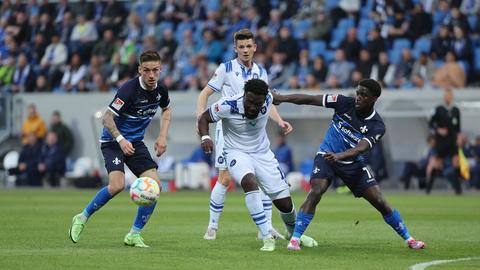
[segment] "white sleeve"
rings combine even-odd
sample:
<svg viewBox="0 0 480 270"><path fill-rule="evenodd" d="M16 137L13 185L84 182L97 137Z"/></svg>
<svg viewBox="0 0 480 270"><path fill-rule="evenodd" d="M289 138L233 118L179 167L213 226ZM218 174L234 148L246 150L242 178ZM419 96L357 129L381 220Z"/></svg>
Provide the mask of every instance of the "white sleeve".
<svg viewBox="0 0 480 270"><path fill-rule="evenodd" d="M231 112L231 102L229 102L225 99L223 98L212 104L208 110L213 121L217 122L218 121L224 118L228 118L232 113Z"/></svg>
<svg viewBox="0 0 480 270"><path fill-rule="evenodd" d="M226 67L223 63L219 65L214 74L208 83L208 86L216 92L221 92L225 81L226 73Z"/></svg>

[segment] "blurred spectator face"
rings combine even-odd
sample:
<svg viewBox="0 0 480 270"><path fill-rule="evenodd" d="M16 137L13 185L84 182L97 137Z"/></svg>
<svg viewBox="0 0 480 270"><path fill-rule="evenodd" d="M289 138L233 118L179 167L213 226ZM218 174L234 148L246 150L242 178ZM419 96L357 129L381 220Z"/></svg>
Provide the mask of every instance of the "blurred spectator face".
<svg viewBox="0 0 480 270"><path fill-rule="evenodd" d="M166 28L163 32L163 39L166 40L173 40L173 30L169 28Z"/></svg>
<svg viewBox="0 0 480 270"><path fill-rule="evenodd" d="M352 72L351 76L351 80L354 84L358 84L362 78L362 75L360 71L356 70Z"/></svg>
<svg viewBox="0 0 480 270"><path fill-rule="evenodd" d="M389 63L388 54L385 52L380 52L379 55L379 63L385 65Z"/></svg>
<svg viewBox="0 0 480 270"><path fill-rule="evenodd" d="M31 15L29 19L29 22L31 26L37 26L39 23L40 22L39 17L38 15Z"/></svg>
<svg viewBox="0 0 480 270"><path fill-rule="evenodd" d="M47 80L45 76L41 75L37 77L36 84L36 88L41 89L43 89L47 87Z"/></svg>
<svg viewBox="0 0 480 270"><path fill-rule="evenodd" d="M423 65L427 64L428 57L427 56L425 53L421 53L423 54L420 54L419 61L419 63Z"/></svg>
<svg viewBox="0 0 480 270"><path fill-rule="evenodd" d="M191 43L192 39L192 30L188 29L183 32L183 42Z"/></svg>
<svg viewBox="0 0 480 270"><path fill-rule="evenodd" d="M324 61L322 57L318 56L314 59L314 67L315 69L319 69L323 67L324 65Z"/></svg>
<svg viewBox="0 0 480 270"><path fill-rule="evenodd" d="M46 142L48 146L52 146L56 144L58 140L56 133L52 132L48 132L46 139Z"/></svg>
<svg viewBox="0 0 480 270"><path fill-rule="evenodd" d="M317 82L315 76L312 74L308 74L306 77L306 84L307 88L313 88L317 86Z"/></svg>
<svg viewBox="0 0 480 270"><path fill-rule="evenodd" d="M454 35L456 39L462 39L464 37L464 33L461 27L457 26L455 26L453 30L454 30Z"/></svg>
<svg viewBox="0 0 480 270"><path fill-rule="evenodd" d="M370 55L368 51L369 50L363 49L360 52L360 60L364 62L369 62L370 60Z"/></svg>
<svg viewBox="0 0 480 270"><path fill-rule="evenodd" d="M147 13L147 14L146 18L148 23L151 24L155 24L156 22L156 13L152 11L152 12Z"/></svg>
<svg viewBox="0 0 480 270"><path fill-rule="evenodd" d="M23 12L17 12L16 17L16 23L20 25L26 22L27 18L25 13Z"/></svg>
<svg viewBox="0 0 480 270"><path fill-rule="evenodd" d="M37 33L35 36L35 37L34 41L35 45L39 45L43 43L44 43L45 38L44 37L42 33Z"/></svg>
<svg viewBox="0 0 480 270"><path fill-rule="evenodd" d="M80 55L75 53L75 54L72 55L71 61L70 63L71 67L80 67L81 63L81 60Z"/></svg>
<svg viewBox="0 0 480 270"><path fill-rule="evenodd" d="M86 21L85 17L82 15L78 15L77 18L77 23L81 25L85 23Z"/></svg>
<svg viewBox="0 0 480 270"><path fill-rule="evenodd" d="M37 112L36 107L34 104L30 104L27 109L28 115L29 118L33 118L33 117L37 116Z"/></svg>
<svg viewBox="0 0 480 270"><path fill-rule="evenodd" d="M235 52L237 53L238 57L242 62L246 63L250 63L253 59L254 53L256 52L257 46L254 42L253 39L247 39L245 40L237 40L235 43Z"/></svg>
<svg viewBox="0 0 480 270"><path fill-rule="evenodd" d="M410 49L406 48L405 47L402 51L402 58L407 61L411 59L411 53Z"/></svg>
<svg viewBox="0 0 480 270"><path fill-rule="evenodd" d="M449 33L448 29L449 28L444 25L441 25L439 29L438 35L443 38L447 37Z"/></svg>
<svg viewBox="0 0 480 270"><path fill-rule="evenodd" d="M461 15L460 10L456 7L452 7L451 12L452 17L456 19L458 19Z"/></svg>
<svg viewBox="0 0 480 270"><path fill-rule="evenodd" d="M104 31L103 36L104 40L108 42L108 41L112 41L114 36L113 31L110 29L108 29Z"/></svg>
<svg viewBox="0 0 480 270"><path fill-rule="evenodd" d="M51 38L51 42L52 44L56 44L59 43L60 39L60 36L57 34L53 34Z"/></svg>
<svg viewBox="0 0 480 270"><path fill-rule="evenodd" d="M290 29L287 27L282 27L280 30L280 36L282 39L286 39L290 37Z"/></svg>
<svg viewBox="0 0 480 270"><path fill-rule="evenodd" d="M270 12L270 21L273 22L280 22L281 18L281 13L280 11L276 9L272 9Z"/></svg>
<svg viewBox="0 0 480 270"><path fill-rule="evenodd" d="M446 89L445 91L444 89L444 97L443 95L444 102L447 106L451 104L452 104L454 96L453 97L453 93L450 89Z"/></svg>
<svg viewBox="0 0 480 270"><path fill-rule="evenodd" d="M339 49L337 51L336 49L335 56L335 61L344 61L345 59L345 54L343 50Z"/></svg>
<svg viewBox="0 0 480 270"><path fill-rule="evenodd" d="M257 16L257 12L255 8L254 7L250 7L250 9L249 7L246 13L246 18L251 21L252 20Z"/></svg>
<svg viewBox="0 0 480 270"><path fill-rule="evenodd" d="M279 65L283 64L283 54L276 52L272 54L272 60L273 64L275 64Z"/></svg>
<svg viewBox="0 0 480 270"><path fill-rule="evenodd" d="M456 57L454 53L450 51L448 52L447 53L445 57L446 62L450 63L455 62L456 62Z"/></svg>
<svg viewBox="0 0 480 270"><path fill-rule="evenodd" d="M440 0L438 5L438 9L441 11L445 12L449 10L449 5L447 1L445 0Z"/></svg>
<svg viewBox="0 0 480 270"><path fill-rule="evenodd" d="M347 36L347 40L352 41L356 39L356 32L357 34L356 28L352 27L348 29Z"/></svg>
<svg viewBox="0 0 480 270"><path fill-rule="evenodd" d="M302 50L299 54L299 58L300 64L304 65L308 65L309 59L309 51L304 49L305 50Z"/></svg>
<svg viewBox="0 0 480 270"><path fill-rule="evenodd" d="M208 29L203 32L203 36L202 36L204 41L208 43L209 42L213 40L214 39L213 32L210 30Z"/></svg>
<svg viewBox="0 0 480 270"><path fill-rule="evenodd" d="M140 64L138 68L138 72L141 76L144 83L149 89L153 89L157 83L158 79L159 81L160 74L162 70L161 62L159 61L147 61L149 62L144 62Z"/></svg>
<svg viewBox="0 0 480 270"><path fill-rule="evenodd" d="M368 39L370 40L374 40L378 38L379 37L379 33L377 29L375 28L371 30L368 34Z"/></svg>
<svg viewBox="0 0 480 270"><path fill-rule="evenodd" d="M462 133L458 133L457 138L457 146L460 147L465 147L463 146L467 145L468 141L467 137Z"/></svg>
<svg viewBox="0 0 480 270"><path fill-rule="evenodd" d="M37 142L37 138L35 134L33 133L29 133L27 136L27 144L31 146L34 146Z"/></svg>
<svg viewBox="0 0 480 270"><path fill-rule="evenodd" d="M53 125L57 124L61 122L61 117L59 113L55 111L55 112L52 113L51 122L52 126Z"/></svg>
<svg viewBox="0 0 480 270"><path fill-rule="evenodd" d="M20 54L17 60L17 64L19 68L24 68L27 64L28 61L26 55L24 54Z"/></svg>
<svg viewBox="0 0 480 270"><path fill-rule="evenodd" d="M41 13L40 20L41 24L47 24L50 20L50 18L48 14L47 13L43 13L42 15Z"/></svg>

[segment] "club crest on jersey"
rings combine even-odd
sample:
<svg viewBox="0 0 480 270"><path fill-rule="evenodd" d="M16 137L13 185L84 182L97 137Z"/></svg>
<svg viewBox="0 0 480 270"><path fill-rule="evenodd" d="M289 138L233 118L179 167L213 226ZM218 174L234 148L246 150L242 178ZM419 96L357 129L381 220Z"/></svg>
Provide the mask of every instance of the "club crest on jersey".
<svg viewBox="0 0 480 270"><path fill-rule="evenodd" d="M250 121L249 124L254 127L256 126L257 122L255 119L254 121Z"/></svg>
<svg viewBox="0 0 480 270"><path fill-rule="evenodd" d="M220 111L220 107L219 104L215 104L214 109L215 112L219 112Z"/></svg>
<svg viewBox="0 0 480 270"><path fill-rule="evenodd" d="M112 161L115 165L119 165L121 162L120 158L119 160L118 157L114 157L116 158Z"/></svg>
<svg viewBox="0 0 480 270"><path fill-rule="evenodd" d="M219 156L217 160L219 164L223 164L224 163L224 159L221 155L220 158Z"/></svg>
<svg viewBox="0 0 480 270"><path fill-rule="evenodd" d="M366 125L361 127L360 126L360 130L362 134L364 134L368 132L368 129Z"/></svg>
<svg viewBox="0 0 480 270"><path fill-rule="evenodd" d="M112 104L112 107L116 109L116 110L120 110L124 104L124 101L117 97Z"/></svg>
<svg viewBox="0 0 480 270"><path fill-rule="evenodd" d="M328 103L337 102L337 97L339 96L335 94L333 95L328 95L327 97L327 101Z"/></svg>
<svg viewBox="0 0 480 270"><path fill-rule="evenodd" d="M160 94L157 94L156 99L158 102L160 100L161 96Z"/></svg>
<svg viewBox="0 0 480 270"><path fill-rule="evenodd" d="M262 107L260 112L263 114L266 114L267 109L266 106L264 106Z"/></svg>
<svg viewBox="0 0 480 270"><path fill-rule="evenodd" d="M240 72L235 72L235 73L238 78L239 73Z"/></svg>
<svg viewBox="0 0 480 270"><path fill-rule="evenodd" d="M230 163L230 167L232 167L236 164L236 160L234 158Z"/></svg>

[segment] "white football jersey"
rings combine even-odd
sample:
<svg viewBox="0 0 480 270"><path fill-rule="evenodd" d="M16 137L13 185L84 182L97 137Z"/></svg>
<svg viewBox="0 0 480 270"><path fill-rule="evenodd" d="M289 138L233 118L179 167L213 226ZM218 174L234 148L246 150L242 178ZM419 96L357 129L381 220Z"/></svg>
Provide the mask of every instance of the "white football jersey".
<svg viewBox="0 0 480 270"><path fill-rule="evenodd" d="M254 63L251 69L249 69L239 62L237 58L224 63L220 64L216 70L213 76L208 83L208 86L213 89L213 90L222 94L222 97L230 97L239 94L243 94L243 91L245 82L251 79L260 79L264 81L268 84L268 78L266 70Z"/></svg>
<svg viewBox="0 0 480 270"><path fill-rule="evenodd" d="M216 122L222 119L224 146L224 150L236 149L246 153L253 153L251 152L264 153L269 151L270 142L267 135L266 128L269 112L272 105L273 97L270 92L267 96L266 100L257 118L255 119L249 119L244 116L244 106L243 93L230 97L223 97L208 109L212 119Z"/></svg>

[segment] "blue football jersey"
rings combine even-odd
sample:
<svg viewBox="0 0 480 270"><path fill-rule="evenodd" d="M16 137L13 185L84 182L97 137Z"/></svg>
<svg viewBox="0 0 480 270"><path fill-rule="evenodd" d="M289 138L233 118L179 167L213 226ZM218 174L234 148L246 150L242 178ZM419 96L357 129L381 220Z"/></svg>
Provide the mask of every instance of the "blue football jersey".
<svg viewBox="0 0 480 270"><path fill-rule="evenodd" d="M324 139L318 150L319 153L331 152L336 153L342 152L355 147L363 138L372 146L381 139L385 132L385 126L383 120L375 110L371 115L366 118L361 118L356 115L355 106L355 98L341 95L325 94L323 101L323 106L329 108L333 108L335 111L331 122ZM363 157L360 155L355 158L350 160L342 160L343 163L349 163L356 161L363 160Z"/></svg>
<svg viewBox="0 0 480 270"><path fill-rule="evenodd" d="M140 77L136 77L120 87L111 103L109 104L108 109L112 111L117 117L114 118L116 126L122 135L130 142L139 141L143 140L144 134L146 128L157 111L158 107L165 108L169 107L170 101L167 88L158 82L156 88L150 91L146 89ZM103 128L102 134L100 140L102 142L107 142L115 140L106 128Z"/></svg>

